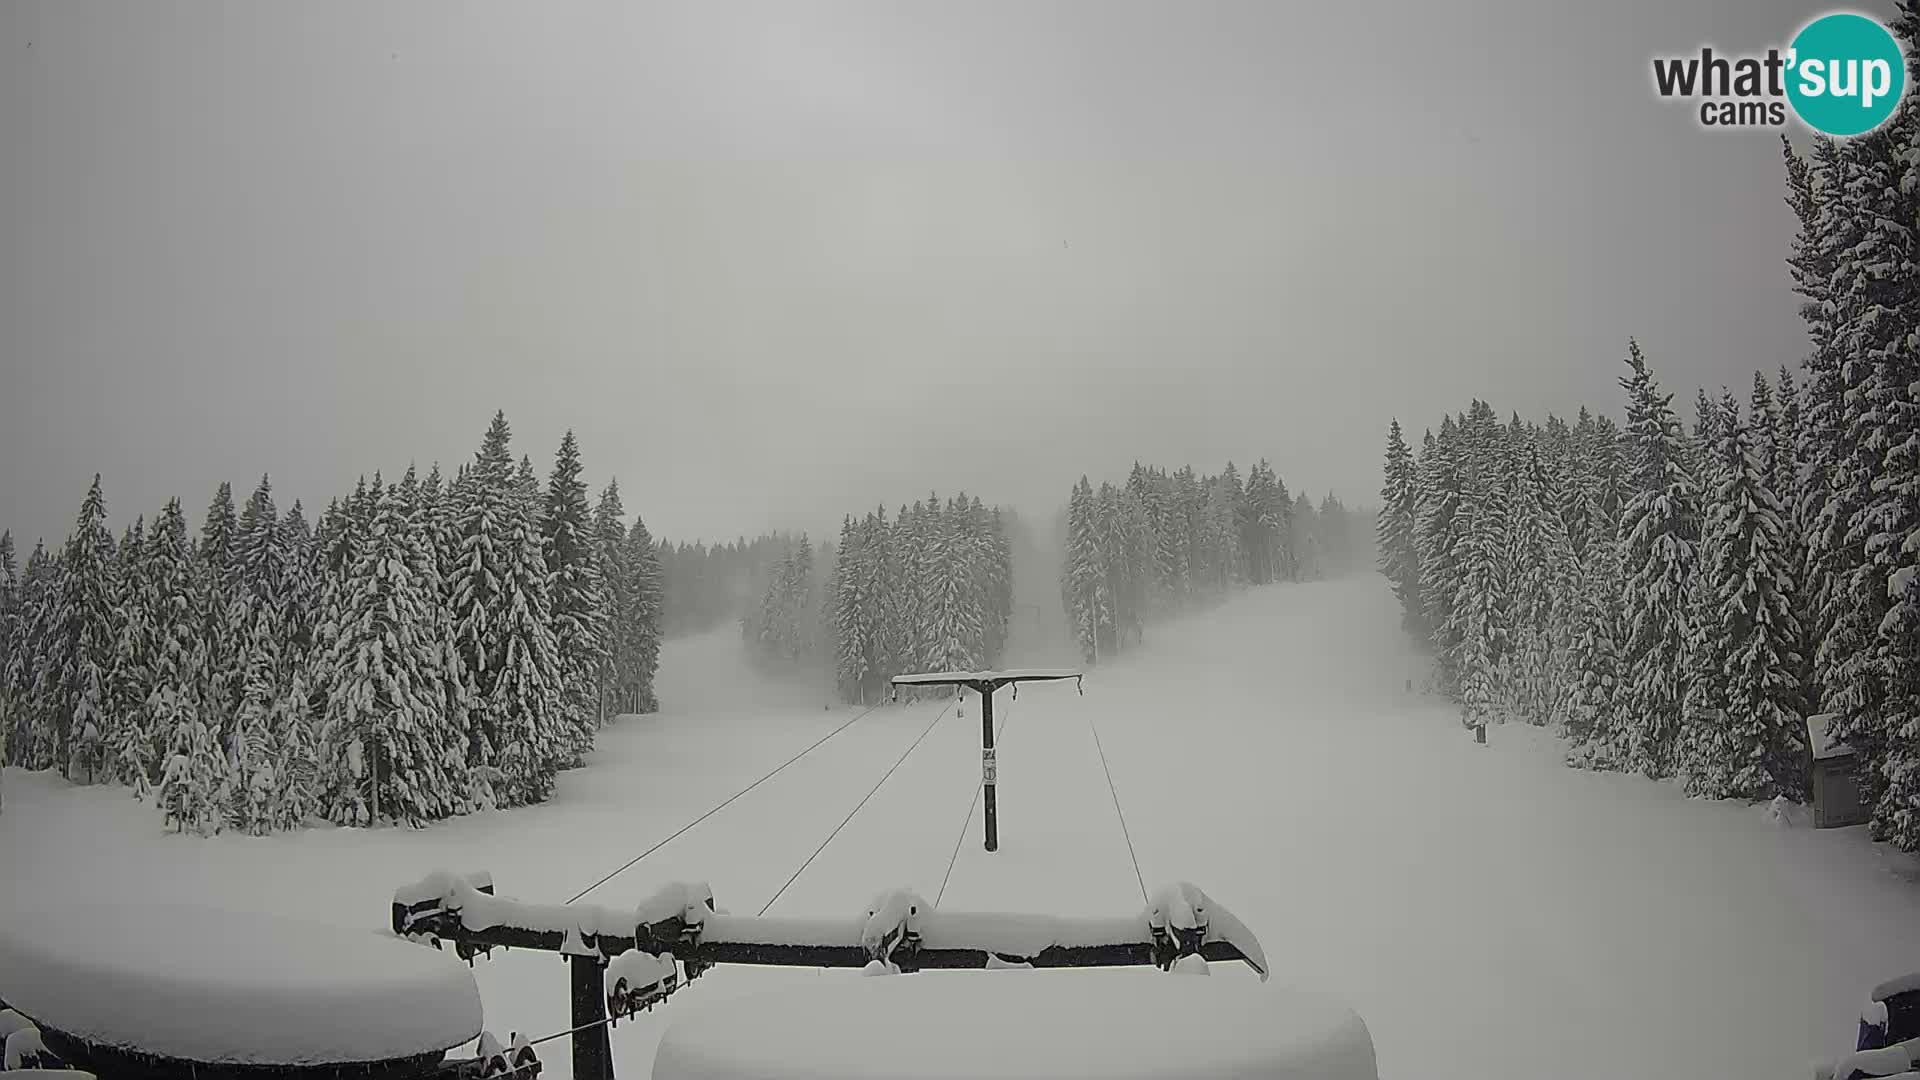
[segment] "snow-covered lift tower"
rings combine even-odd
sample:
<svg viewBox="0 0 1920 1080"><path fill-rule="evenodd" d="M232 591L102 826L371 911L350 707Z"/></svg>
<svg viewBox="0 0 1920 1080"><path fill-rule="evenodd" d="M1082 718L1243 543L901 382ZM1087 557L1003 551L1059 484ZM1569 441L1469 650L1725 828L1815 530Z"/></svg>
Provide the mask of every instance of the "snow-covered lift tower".
<svg viewBox="0 0 1920 1080"><path fill-rule="evenodd" d="M984 815L985 851L994 852L998 846L996 798L996 769L993 718L993 694L1003 686L1026 681L1055 681L1074 679L1078 688L1082 672L1069 669L1024 669L1004 671L918 673L895 676L891 681L896 690L903 686L958 686L976 691L981 698L982 728L982 779L984 791Z"/></svg>

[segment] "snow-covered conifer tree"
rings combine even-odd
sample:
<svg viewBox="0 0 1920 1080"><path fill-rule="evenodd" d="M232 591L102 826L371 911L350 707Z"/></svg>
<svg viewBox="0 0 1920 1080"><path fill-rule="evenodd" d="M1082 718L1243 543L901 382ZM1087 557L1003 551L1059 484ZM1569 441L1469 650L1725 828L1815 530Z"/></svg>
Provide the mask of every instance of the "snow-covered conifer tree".
<svg viewBox="0 0 1920 1080"><path fill-rule="evenodd" d="M1761 800L1782 794L1797 798L1804 796L1805 729L1800 710L1798 631L1791 600L1792 578L1787 571L1792 552L1778 498L1772 489L1772 447L1743 421L1730 393L1721 404L1714 468L1716 488L1709 502L1702 545L1709 561L1698 572L1709 624L1702 637L1711 708L1689 712L1688 723L1705 725L1681 741L1691 759L1684 763L1695 794ZM1766 400L1755 393L1754 415L1765 418Z"/></svg>
<svg viewBox="0 0 1920 1080"><path fill-rule="evenodd" d="M1074 489L1068 508L1068 531L1063 586L1069 616L1088 662L1097 662L1101 629L1111 621L1111 602L1107 589L1105 568L1101 562L1096 519L1095 497L1089 480L1084 475Z"/></svg>
<svg viewBox="0 0 1920 1080"><path fill-rule="evenodd" d="M273 802L280 783L275 770L275 718L281 708L291 664L287 652L291 636L287 615L286 587L295 559L273 500L270 479L264 476L242 510L231 544L233 575L223 640L239 659L239 691L225 745L231 779L228 825L237 831L260 835L273 828Z"/></svg>
<svg viewBox="0 0 1920 1080"><path fill-rule="evenodd" d="M52 768L59 760L54 718L60 706L58 679L48 659L53 653L64 621L58 557L48 553L43 542L36 542L21 579L13 648L5 678L12 707L11 728L5 737L8 764L31 769Z"/></svg>
<svg viewBox="0 0 1920 1080"><path fill-rule="evenodd" d="M598 679L609 653L608 626L603 616L605 586L597 559L577 442L570 430L563 438L549 482L540 530L549 581L550 611L561 668L561 687L571 743L567 756L574 763L590 748L599 722Z"/></svg>
<svg viewBox="0 0 1920 1080"><path fill-rule="evenodd" d="M631 711L633 703L626 692L634 662L634 643L636 615L633 572L626 542L625 513L616 479L608 482L595 506L591 527L594 556L601 582L600 619L604 634L604 647L597 676L599 701L609 715Z"/></svg>
<svg viewBox="0 0 1920 1080"><path fill-rule="evenodd" d="M868 582L864 563L868 554L863 535L856 530L849 515L843 521L836 563L828 588L832 598L835 678L843 698L864 704L869 672L871 628L866 620L869 613L864 590Z"/></svg>
<svg viewBox="0 0 1920 1080"><path fill-rule="evenodd" d="M633 711L642 715L658 712L659 704L654 683L658 669L665 613L665 582L657 548L641 516L636 515L627 537L627 556L632 575L632 611L630 617L630 659L628 694L631 698Z"/></svg>
<svg viewBox="0 0 1920 1080"><path fill-rule="evenodd" d="M1500 692L1509 646L1507 583L1503 574L1508 556L1510 493L1507 485L1492 476L1462 500L1460 515L1464 528L1451 555L1459 569L1459 583L1453 605L1460 636L1458 655L1460 689L1468 726L1481 727L1502 718Z"/></svg>
<svg viewBox="0 0 1920 1080"><path fill-rule="evenodd" d="M204 658L200 668L205 682L198 695L203 721L217 748L224 747L238 701L244 660L239 643L234 641L229 625L231 606L238 587L238 573L233 544L240 528L230 483L221 482L207 511L196 547L202 603Z"/></svg>
<svg viewBox="0 0 1920 1080"><path fill-rule="evenodd" d="M1413 458L1396 417L1389 428L1378 524L1378 553L1380 570L1388 579L1403 609L1403 626L1416 633L1423 624L1423 602L1417 545L1418 495Z"/></svg>
<svg viewBox="0 0 1920 1080"><path fill-rule="evenodd" d="M1424 614L1434 645L1435 677L1439 690L1452 694L1462 689L1462 665L1459 651L1463 638L1463 613L1459 606L1465 572L1459 560L1472 519L1464 505L1466 494L1466 474L1463 466L1461 436L1452 416L1444 418L1438 437L1428 433L1419 473L1417 552L1423 575Z"/></svg>
<svg viewBox="0 0 1920 1080"><path fill-rule="evenodd" d="M1699 494L1689 467L1685 437L1670 407L1671 396L1662 394L1635 341L1629 341L1629 374L1620 380L1628 395L1628 433L1633 442L1632 489L1621 523L1626 634L1621 663L1626 676L1621 716L1627 720L1625 753L1608 755L1654 778L1671 775L1674 744L1679 732L1687 669L1687 648L1693 637L1689 591L1696 568L1701 515Z"/></svg>
<svg viewBox="0 0 1920 1080"><path fill-rule="evenodd" d="M476 709L466 764L476 773L473 800L478 805L528 803L543 800L550 792L559 761L565 752L559 660L551 628L545 561L525 477L531 463L517 473L510 457L510 430L503 413L497 413L460 489L463 497L457 518L461 548L453 583L454 625L463 663L474 681Z"/></svg>
<svg viewBox="0 0 1920 1080"><path fill-rule="evenodd" d="M1569 661L1573 679L1565 712L1564 730L1569 743L1568 762L1575 766L1619 771L1628 767L1624 755L1626 717L1622 716L1624 682L1620 659L1625 636L1623 598L1619 568L1617 540L1611 532L1594 533L1580 562Z"/></svg>
<svg viewBox="0 0 1920 1080"><path fill-rule="evenodd" d="M117 557L113 539L105 524L106 508L97 473L83 504L60 565L61 623L41 662L56 675L56 712L53 718L57 761L64 775L73 780L93 780L105 766L109 735L108 690L116 631L116 603L114 573Z"/></svg>
<svg viewBox="0 0 1920 1080"><path fill-rule="evenodd" d="M377 476L373 486L376 510L369 533L358 546L349 570L347 602L332 668L337 673L323 729L322 770L331 779L330 817L341 823L363 825L387 819L415 825L459 812L465 804L463 732L447 722L445 676L436 616L439 593L435 558L427 535L410 519L418 496L411 468L401 483L383 488Z"/></svg>
<svg viewBox="0 0 1920 1080"><path fill-rule="evenodd" d="M1507 563L1508 622L1512 652L1507 698L1520 717L1535 725L1553 722L1566 698L1569 611L1574 576L1572 551L1552 492L1547 467L1537 449L1530 447L1511 487L1512 499L1507 522L1511 545Z"/></svg>
<svg viewBox="0 0 1920 1080"><path fill-rule="evenodd" d="M208 710L199 699L206 680L197 676L182 686L160 685L148 703L156 730L166 732L165 763L157 793L164 820L178 831L204 835L221 830L229 800L226 776L226 757L205 718ZM196 674L207 664L204 640L193 645L185 667Z"/></svg>
<svg viewBox="0 0 1920 1080"><path fill-rule="evenodd" d="M111 720L106 733L102 767L106 777L130 788L136 798L144 798L157 775L158 762L150 752L141 713L152 682L151 655L155 630L146 601L148 591L144 578L147 567L148 545L143 517L125 532L117 550L118 564L115 571L114 620L114 643L108 676L108 714Z"/></svg>

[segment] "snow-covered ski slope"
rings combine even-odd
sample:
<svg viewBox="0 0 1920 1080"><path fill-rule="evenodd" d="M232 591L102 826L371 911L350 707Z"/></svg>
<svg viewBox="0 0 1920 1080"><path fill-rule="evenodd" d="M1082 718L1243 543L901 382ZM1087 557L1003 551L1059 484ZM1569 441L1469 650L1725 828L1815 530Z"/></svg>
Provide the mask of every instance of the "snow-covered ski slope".
<svg viewBox="0 0 1920 1080"><path fill-rule="evenodd" d="M1143 901L1088 722L1096 721L1148 888L1191 879L1244 919L1260 937L1279 985L1326 990L1355 1006L1372 1032L1383 1078L1796 1077L1849 1043L1857 1010L1875 983L1920 968L1920 871L1870 845L1858 829L1819 832L1774 824L1762 808L1689 801L1668 784L1567 770L1544 732L1505 726L1477 748L1445 705L1403 690L1422 666L1396 628L1397 608L1377 577L1255 591L1218 610L1151 631L1146 648L1089 671L1085 684L1032 684L999 700L1000 853L983 852L976 805L941 906L1098 915L1137 912ZM430 830L337 830L204 841L161 834L157 814L115 790L66 788L41 776L9 771L0 823L0 910L72 896L196 902L359 926L384 925L392 889L433 869L491 870L502 894L559 902L749 784L858 712L753 677L737 659L737 637L724 634L668 646L662 676L663 715L621 719L588 768L566 774L551 805L459 820ZM628 905L671 880L709 880L721 907L758 912L947 703L881 708L583 900ZM952 711L780 898L772 914L850 916L888 886L938 895L979 776L979 717ZM564 965L552 955L506 954L477 969L490 1028L544 1034L566 1027ZM723 968L612 1035L618 1067L629 1080L645 1077L663 1025L687 1009L778 984L853 975ZM564 1042L543 1047L550 1075L568 1074ZM1057 653L1006 658L1010 667L1070 663ZM1219 966L1214 974L1262 991L1250 973Z"/></svg>

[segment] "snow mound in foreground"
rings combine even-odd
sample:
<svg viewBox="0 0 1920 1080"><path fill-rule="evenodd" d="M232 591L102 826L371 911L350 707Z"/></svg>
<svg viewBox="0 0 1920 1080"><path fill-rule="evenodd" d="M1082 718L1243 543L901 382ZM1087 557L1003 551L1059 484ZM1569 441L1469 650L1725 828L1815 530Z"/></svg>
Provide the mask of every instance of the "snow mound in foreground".
<svg viewBox="0 0 1920 1080"><path fill-rule="evenodd" d="M915 1080L1012 1080L1096 1076L1113 1080L1263 1076L1304 1080L1378 1080L1371 1034L1356 1013L1325 997L1242 979L1174 978L1158 972L1053 971L1025 973L938 972L890 979L826 978L797 993L764 994L692 1011L675 1019L660 1043L652 1074L654 1080L737 1080L778 1076L785 1080L911 1078Z"/></svg>
<svg viewBox="0 0 1920 1080"><path fill-rule="evenodd" d="M1787 828L1805 828L1811 826L1811 811L1808 807L1790 800L1783 796L1776 796L1773 800L1765 805L1764 812L1766 819L1776 825Z"/></svg>
<svg viewBox="0 0 1920 1080"><path fill-rule="evenodd" d="M0 999L38 1025L94 1043L198 1062L264 1065L329 1065L380 1061L443 1051L473 1039L481 1032L482 1004L470 971L454 957L383 934L196 907L84 903L13 913L0 925Z"/></svg>

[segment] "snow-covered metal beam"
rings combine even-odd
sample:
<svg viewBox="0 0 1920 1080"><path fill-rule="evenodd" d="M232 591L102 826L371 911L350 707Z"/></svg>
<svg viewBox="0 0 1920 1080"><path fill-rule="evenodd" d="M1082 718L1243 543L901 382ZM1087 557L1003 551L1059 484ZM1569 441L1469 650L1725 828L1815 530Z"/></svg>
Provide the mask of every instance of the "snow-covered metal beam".
<svg viewBox="0 0 1920 1080"><path fill-rule="evenodd" d="M838 919L732 916L716 909L711 891L705 884L671 884L629 911L586 905L528 904L492 894L491 876L437 873L394 892L391 915L394 934L437 946L447 940L468 961L497 947L539 949L569 956L575 1080L612 1080L612 1058L603 1021L649 1007L716 964L863 969L893 973L933 969L1068 968L1154 965L1168 971L1192 956L1211 961L1242 961L1267 979L1268 965L1258 942L1242 922L1190 884L1163 889L1146 910L1132 917L1078 919L1026 914L941 912L907 889L882 893L858 918ZM685 980L677 977L675 961L685 967Z"/></svg>
<svg viewBox="0 0 1920 1080"><path fill-rule="evenodd" d="M451 941L468 957L498 946L537 949L607 961L630 950L673 957L689 966L689 979L715 964L858 968L877 962L901 971L1019 966L1050 967L1157 966L1169 968L1183 956L1198 955L1210 961L1243 961L1265 978L1269 969L1258 942L1242 922L1190 884L1163 889L1148 909L1131 917L1075 918L1031 914L942 912L904 889L882 894L862 916L844 919L736 916L714 910L710 891L703 885L672 885L629 912L596 907L526 904L480 892L464 878L442 874L395 892L392 927L397 935L434 943Z"/></svg>
<svg viewBox="0 0 1920 1080"><path fill-rule="evenodd" d="M997 686L1024 681L1053 681L1069 679L1079 680L1083 678L1083 672L1073 669L1013 669L1009 670L964 672L953 671L904 674L895 676L892 680L894 686L959 685L971 687L981 683L991 683Z"/></svg>

